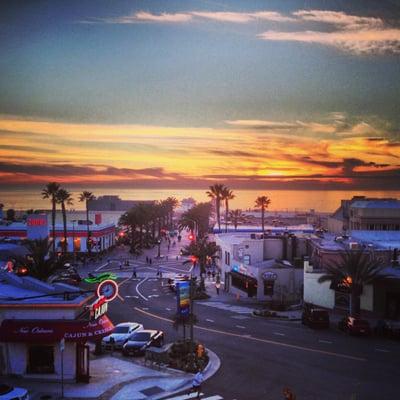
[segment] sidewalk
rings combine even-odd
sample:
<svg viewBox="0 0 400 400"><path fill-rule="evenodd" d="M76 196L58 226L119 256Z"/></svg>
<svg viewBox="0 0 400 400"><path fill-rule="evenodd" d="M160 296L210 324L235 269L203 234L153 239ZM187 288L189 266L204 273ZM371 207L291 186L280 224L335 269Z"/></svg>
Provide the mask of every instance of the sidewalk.
<svg viewBox="0 0 400 400"><path fill-rule="evenodd" d="M147 399L152 400L164 398L189 389L194 375L169 368L160 370L147 367L143 365L143 359L129 359L117 353L113 355L104 355L90 360L91 377L89 383L64 383L64 398L74 400L82 399L117 400L130 400L134 399L141 400ZM12 385L25 387L30 391L31 400L50 399L54 400L61 399L61 382L41 382L18 378L9 378L6 382ZM211 350L207 349L210 361L204 372L205 379L210 378L220 368L220 360Z"/></svg>

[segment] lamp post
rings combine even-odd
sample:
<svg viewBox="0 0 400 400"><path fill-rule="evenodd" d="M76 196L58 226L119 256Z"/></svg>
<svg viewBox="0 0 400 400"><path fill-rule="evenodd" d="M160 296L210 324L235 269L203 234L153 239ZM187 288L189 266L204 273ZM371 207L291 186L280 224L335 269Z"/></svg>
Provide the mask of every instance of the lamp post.
<svg viewBox="0 0 400 400"><path fill-rule="evenodd" d="M75 245L75 224L76 220L74 219L72 220L71 221L73 225L73 230L72 234L73 242L73 260L74 264L76 264L76 260Z"/></svg>
<svg viewBox="0 0 400 400"><path fill-rule="evenodd" d="M160 258L161 255L160 252L161 239L158 239L157 243L158 247L158 251L157 258Z"/></svg>

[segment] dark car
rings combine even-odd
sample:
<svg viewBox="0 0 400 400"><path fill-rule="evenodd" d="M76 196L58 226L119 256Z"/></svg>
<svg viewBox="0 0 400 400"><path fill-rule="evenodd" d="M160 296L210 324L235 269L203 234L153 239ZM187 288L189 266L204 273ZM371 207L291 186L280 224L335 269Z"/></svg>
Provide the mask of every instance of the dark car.
<svg viewBox="0 0 400 400"><path fill-rule="evenodd" d="M57 274L49 278L49 283L63 283L76 286L82 281L82 279L77 270L73 267L69 267L69 268L57 273Z"/></svg>
<svg viewBox="0 0 400 400"><path fill-rule="evenodd" d="M132 334L124 345L122 349L122 353L127 356L130 355L143 355L148 347L152 346L161 347L164 342L164 334L162 331L154 330L142 330Z"/></svg>
<svg viewBox="0 0 400 400"><path fill-rule="evenodd" d="M358 318L349 316L344 318L340 321L338 325L339 329L343 330L351 335L359 335L366 336L370 335L371 331L370 325L368 321Z"/></svg>
<svg viewBox="0 0 400 400"><path fill-rule="evenodd" d="M330 321L329 319L329 315L327 311L323 309L315 307L313 305L305 304L302 315L302 323L312 328L325 328L325 329L329 328Z"/></svg>

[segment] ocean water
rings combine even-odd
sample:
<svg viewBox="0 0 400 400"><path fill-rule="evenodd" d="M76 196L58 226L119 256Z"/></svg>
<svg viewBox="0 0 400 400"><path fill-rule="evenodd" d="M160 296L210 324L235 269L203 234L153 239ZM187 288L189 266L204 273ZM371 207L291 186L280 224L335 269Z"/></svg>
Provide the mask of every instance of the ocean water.
<svg viewBox="0 0 400 400"><path fill-rule="evenodd" d="M370 197L391 197L400 199L400 191L327 191L271 190L267 191L249 190L233 190L235 195L234 199L230 201L230 209L240 208L244 210L254 208L255 199L259 196L266 195L271 199L270 210L288 211L307 211L311 209L323 212L332 212L338 208L342 199L349 199L353 196L358 195L362 195ZM180 200L191 197L200 202L209 200L206 194L206 190L146 189L126 189L86 187L79 189L71 189L70 191L74 198L74 203L71 209L80 210L84 209L84 203L78 202L78 195L84 190L90 190L95 196L108 195L118 195L121 199L130 200L160 200L168 197L173 196ZM0 203L4 203L4 209L13 208L17 210L36 209L50 209L50 202L41 198L41 190L23 189L8 190L4 188L0 190Z"/></svg>

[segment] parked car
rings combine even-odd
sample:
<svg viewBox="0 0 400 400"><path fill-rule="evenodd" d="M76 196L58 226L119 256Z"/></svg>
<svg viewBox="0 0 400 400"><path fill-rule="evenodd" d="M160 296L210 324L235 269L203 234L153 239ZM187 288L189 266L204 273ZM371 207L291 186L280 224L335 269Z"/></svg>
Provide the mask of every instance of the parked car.
<svg viewBox="0 0 400 400"><path fill-rule="evenodd" d="M10 385L0 383L0 400L29 400L29 394L27 390L23 388L10 386Z"/></svg>
<svg viewBox="0 0 400 400"><path fill-rule="evenodd" d="M123 347L122 351L124 355L143 355L148 347L152 346L161 347L164 343L164 332L157 330L143 330L134 333L130 336L128 340Z"/></svg>
<svg viewBox="0 0 400 400"><path fill-rule="evenodd" d="M82 279L75 267L68 267L68 268L57 273L50 277L48 280L49 283L63 283L76 286L82 281Z"/></svg>
<svg viewBox="0 0 400 400"><path fill-rule="evenodd" d="M339 321L338 328L350 334L351 335L361 335L366 336L370 335L371 331L370 325L368 321L359 318L348 316Z"/></svg>
<svg viewBox="0 0 400 400"><path fill-rule="evenodd" d="M187 281L189 280L189 276L188 275L178 274L173 278L169 278L168 280L168 284L171 291L176 291L176 287L178 282Z"/></svg>
<svg viewBox="0 0 400 400"><path fill-rule="evenodd" d="M132 333L139 331L143 329L143 325L138 323L132 322L119 323L121 324L116 325L115 329L112 334L107 336L102 339L102 349L105 350L121 349L128 340Z"/></svg>
<svg viewBox="0 0 400 400"><path fill-rule="evenodd" d="M306 303L304 306L302 314L302 323L312 328L329 328L330 321L329 318L329 313L325 310Z"/></svg>

